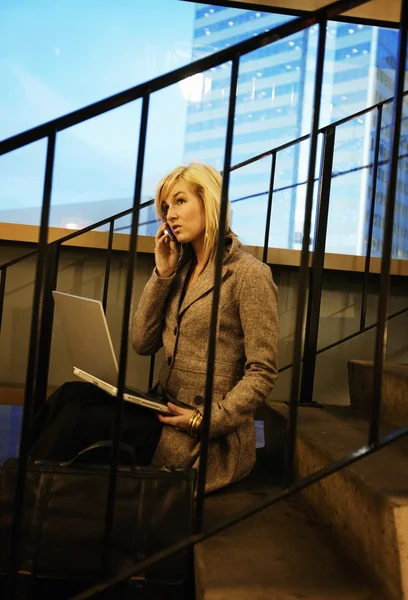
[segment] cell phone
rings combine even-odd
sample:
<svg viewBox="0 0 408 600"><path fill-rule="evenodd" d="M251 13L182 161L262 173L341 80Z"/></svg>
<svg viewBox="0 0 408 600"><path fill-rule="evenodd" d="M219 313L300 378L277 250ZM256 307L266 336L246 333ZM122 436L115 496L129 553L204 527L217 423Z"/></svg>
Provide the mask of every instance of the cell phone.
<svg viewBox="0 0 408 600"><path fill-rule="evenodd" d="M171 240L176 241L177 241L177 239L173 231L168 223L167 224L166 222L165 233L167 233Z"/></svg>

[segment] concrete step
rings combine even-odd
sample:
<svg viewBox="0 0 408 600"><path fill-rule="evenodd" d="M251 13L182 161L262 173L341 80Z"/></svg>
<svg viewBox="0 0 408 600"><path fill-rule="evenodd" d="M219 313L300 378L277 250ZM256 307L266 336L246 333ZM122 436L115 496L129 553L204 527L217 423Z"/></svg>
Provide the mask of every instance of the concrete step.
<svg viewBox="0 0 408 600"><path fill-rule="evenodd" d="M328 529L323 526L313 511L298 498L293 497L277 504L197 545L194 550L196 586L196 600L312 600L386 600L387 596L346 556ZM281 489L254 471L247 479L222 491L208 496L205 506L205 525L211 525L249 506L266 494Z"/></svg>
<svg viewBox="0 0 408 600"><path fill-rule="evenodd" d="M367 569L385 590L388 596L396 600L408 600L408 439L405 438L315 484L302 492L302 496L316 512L324 523L328 524L349 555ZM347 408L330 409L300 408L296 449L296 469L299 476L304 477L349 454L367 443L368 437L368 421ZM282 463L283 459L288 415L288 405L281 403L268 403L265 413L265 434L266 452L278 463Z"/></svg>
<svg viewBox="0 0 408 600"><path fill-rule="evenodd" d="M396 363L385 363L383 371L382 400L381 416L384 421L396 428L408 424L408 364ZM351 405L364 414L368 415L370 411L373 387L373 373L374 365L373 361L357 360L350 360L347 364L348 369L349 391Z"/></svg>

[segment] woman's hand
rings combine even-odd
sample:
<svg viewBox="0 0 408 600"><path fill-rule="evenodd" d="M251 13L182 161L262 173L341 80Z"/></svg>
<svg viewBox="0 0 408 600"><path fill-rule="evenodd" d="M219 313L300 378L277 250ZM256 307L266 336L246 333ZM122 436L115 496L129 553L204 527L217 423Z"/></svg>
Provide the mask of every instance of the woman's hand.
<svg viewBox="0 0 408 600"><path fill-rule="evenodd" d="M182 408L168 401L167 406L175 416L168 416L161 414L158 415L159 420L163 423L177 428L184 431L188 431L189 427L190 421L195 411L194 410Z"/></svg>
<svg viewBox="0 0 408 600"><path fill-rule="evenodd" d="M174 274L179 257L179 245L169 237L167 233L165 233L166 223L163 223L158 229L155 238L155 259L157 272L160 278L169 278Z"/></svg>

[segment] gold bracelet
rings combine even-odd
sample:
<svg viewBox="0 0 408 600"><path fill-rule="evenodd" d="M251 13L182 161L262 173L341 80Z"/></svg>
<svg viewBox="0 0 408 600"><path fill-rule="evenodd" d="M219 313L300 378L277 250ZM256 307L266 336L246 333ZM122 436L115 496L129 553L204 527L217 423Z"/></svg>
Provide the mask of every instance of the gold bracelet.
<svg viewBox="0 0 408 600"><path fill-rule="evenodd" d="M191 417L189 422L188 433L191 437L196 437L195 430L195 423L197 416L197 411L195 411Z"/></svg>
<svg viewBox="0 0 408 600"><path fill-rule="evenodd" d="M191 417L190 422L189 420L188 434L192 437L196 439L200 438L199 437L202 420L203 418L201 414L198 410L196 410Z"/></svg>

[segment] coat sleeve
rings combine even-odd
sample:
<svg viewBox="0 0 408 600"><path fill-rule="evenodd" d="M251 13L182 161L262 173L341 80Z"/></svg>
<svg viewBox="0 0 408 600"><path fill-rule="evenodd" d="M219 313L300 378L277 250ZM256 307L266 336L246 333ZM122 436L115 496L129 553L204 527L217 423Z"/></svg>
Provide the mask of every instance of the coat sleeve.
<svg viewBox="0 0 408 600"><path fill-rule="evenodd" d="M140 299L138 307L133 318L132 335L132 344L137 353L143 355L150 355L155 353L162 347L162 331L165 315L165 306L175 275L170 278L160 278L154 270L144 289Z"/></svg>
<svg viewBox="0 0 408 600"><path fill-rule="evenodd" d="M239 297L239 312L244 339L245 357L245 365L244 376L225 396L222 400L212 403L212 410L210 430L210 439L233 432L244 421L266 400L273 388L277 375L278 363L277 359L278 329L277 301L278 297L277 288L273 281L270 267L259 262L251 265L247 270L244 276Z"/></svg>

